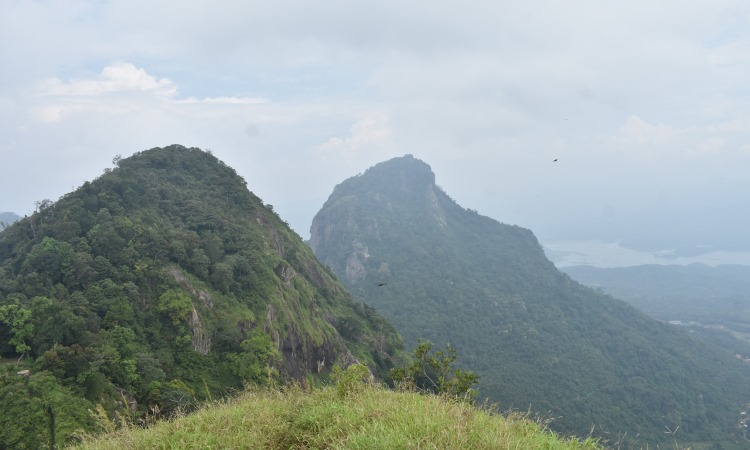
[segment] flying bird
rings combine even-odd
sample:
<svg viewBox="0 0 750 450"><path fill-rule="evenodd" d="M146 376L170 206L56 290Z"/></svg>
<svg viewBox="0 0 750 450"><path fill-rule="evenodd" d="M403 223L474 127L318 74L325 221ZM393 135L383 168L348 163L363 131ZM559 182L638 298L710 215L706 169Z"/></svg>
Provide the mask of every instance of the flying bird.
<svg viewBox="0 0 750 450"><path fill-rule="evenodd" d="M383 282L379 283L378 282L377 286L380 287L387 285L389 283Z"/></svg>
<svg viewBox="0 0 750 450"><path fill-rule="evenodd" d="M556 157L553 161L553 162L557 162L558 160Z"/></svg>

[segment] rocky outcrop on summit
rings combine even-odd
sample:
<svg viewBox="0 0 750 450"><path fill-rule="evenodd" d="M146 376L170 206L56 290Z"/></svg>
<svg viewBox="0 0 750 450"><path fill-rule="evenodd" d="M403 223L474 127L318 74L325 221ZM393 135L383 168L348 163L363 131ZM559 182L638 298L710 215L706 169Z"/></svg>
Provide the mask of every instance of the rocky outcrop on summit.
<svg viewBox="0 0 750 450"><path fill-rule="evenodd" d="M505 408L532 411L545 417L556 417L550 427L562 432L586 435L591 431L606 440L620 435L637 436L639 445L665 440L664 427L679 427L685 439L706 440L734 439L739 406L750 399L750 373L726 351L711 347L680 330L648 318L628 305L580 285L555 268L530 230L503 224L460 206L435 184L435 174L427 164L409 155L383 162L339 184L312 221L310 243L317 257L334 271L354 295L387 316L412 347L421 337L441 346L449 342L461 356L460 365L481 374L480 393Z"/></svg>

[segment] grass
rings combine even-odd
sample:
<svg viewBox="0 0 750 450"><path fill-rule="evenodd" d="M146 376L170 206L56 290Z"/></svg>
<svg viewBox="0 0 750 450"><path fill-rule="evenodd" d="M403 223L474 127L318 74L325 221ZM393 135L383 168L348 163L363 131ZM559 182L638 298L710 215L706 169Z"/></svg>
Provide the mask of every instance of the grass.
<svg viewBox="0 0 750 450"><path fill-rule="evenodd" d="M248 390L234 399L214 404L193 414L170 421L160 422L148 429L129 427L101 437L85 439L80 448L85 449L347 449L600 449L595 439L563 438L547 430L543 426L520 415L501 415L463 403L432 395L393 391L377 386L364 385L347 391L331 387L309 390L294 386L279 390L257 388Z"/></svg>

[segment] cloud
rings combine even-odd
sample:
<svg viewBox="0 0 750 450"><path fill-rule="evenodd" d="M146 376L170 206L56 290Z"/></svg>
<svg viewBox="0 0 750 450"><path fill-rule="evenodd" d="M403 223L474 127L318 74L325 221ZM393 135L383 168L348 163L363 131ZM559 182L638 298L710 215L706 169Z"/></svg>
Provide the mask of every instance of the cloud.
<svg viewBox="0 0 750 450"><path fill-rule="evenodd" d="M541 235L564 238L589 233L617 237L637 228L645 210L673 212L663 197L705 210L719 197L742 203L749 186L742 168L750 166L750 97L746 96L750 46L749 7L740 0L717 0L603 3L594 0L506 2L467 1L461 4L424 0L359 3L342 0L264 2L232 0L196 0L180 7L141 0L98 2L71 0L64 2L4 2L0 7L0 41L15 43L0 47L0 60L14 62L0 72L0 191L15 193L4 201L32 205L34 200L54 197L99 174L114 155L175 143L207 147L246 177L250 186L302 231L337 182L389 157L411 153L431 164L441 185L461 203L500 220L529 227ZM690 220L687 207L649 222L655 228ZM604 206L615 205L620 223L598 219ZM737 215L716 210L711 220L721 225Z"/></svg>
<svg viewBox="0 0 750 450"><path fill-rule="evenodd" d="M690 126L682 128L661 123L652 124L635 115L631 115L610 139L616 149L627 150L631 153L642 155L648 154L652 156L660 154L668 158L689 156L700 159L706 157L713 158L721 154L726 158L733 158L743 153L744 144L750 137L750 119L739 117L723 122Z"/></svg>
<svg viewBox="0 0 750 450"><path fill-rule="evenodd" d="M385 144L391 136L391 130L388 116L383 113L379 113L370 115L358 121L352 126L348 137L331 137L324 143L317 147L320 153L327 155L334 155L338 157L349 157L366 147L378 144Z"/></svg>
<svg viewBox="0 0 750 450"><path fill-rule="evenodd" d="M177 100L176 103L193 104L198 104L202 103L209 104L232 105L258 105L268 103L268 99L260 97L228 97L209 97L201 99L197 99L193 97Z"/></svg>
<svg viewBox="0 0 750 450"><path fill-rule="evenodd" d="M623 126L619 130L618 137L625 145L655 145L664 144L675 138L679 131L671 127L661 123L651 125L636 115L630 115Z"/></svg>
<svg viewBox="0 0 750 450"><path fill-rule="evenodd" d="M90 80L79 80L66 83L58 78L51 78L42 82L37 91L37 95L44 96L96 96L111 93L118 93L138 91L152 93L159 96L170 97L177 93L177 89L173 82L166 78L158 79L147 73L143 68L138 68L130 63L123 62L112 64L104 68L96 79Z"/></svg>
<svg viewBox="0 0 750 450"><path fill-rule="evenodd" d="M159 78L149 73L144 69L127 62L117 62L104 67L98 76L90 79L78 79L65 82L56 77L46 79L38 84L34 92L35 102L33 109L35 118L43 122L57 122L73 114L84 114L89 113L102 114L110 116L130 113L146 108L167 109L172 105L179 107L185 105L205 105L219 108L231 106L241 107L266 104L270 100L260 97L220 96L199 99L194 97L180 98L177 84L165 77Z"/></svg>

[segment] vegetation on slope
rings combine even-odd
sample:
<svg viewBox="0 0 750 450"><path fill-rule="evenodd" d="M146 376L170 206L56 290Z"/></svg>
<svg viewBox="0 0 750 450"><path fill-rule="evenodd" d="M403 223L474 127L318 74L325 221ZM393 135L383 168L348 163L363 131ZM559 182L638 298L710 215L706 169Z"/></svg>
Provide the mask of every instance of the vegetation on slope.
<svg viewBox="0 0 750 450"><path fill-rule="evenodd" d="M750 335L750 267L738 265L725 265L712 267L701 264L691 264L686 266L672 265L649 265L615 268L601 268L586 266L574 266L561 269L575 279L586 285L594 287L623 300L652 316L664 320L695 321L705 323L723 324Z"/></svg>
<svg viewBox="0 0 750 450"><path fill-rule="evenodd" d="M353 365L347 370L335 386L309 390L293 386L283 390L251 389L237 398L209 407L189 416L157 424L149 429L126 429L87 443L80 448L92 450L151 448L176 449L210 448L299 449L307 448L346 449L396 449L419 448L454 449L598 449L596 441L560 438L537 423L516 415L504 417L446 397L388 390L361 381L362 366Z"/></svg>
<svg viewBox="0 0 750 450"><path fill-rule="evenodd" d="M730 354L692 338L687 333L652 319L626 304L576 283L547 260L537 240L529 230L500 223L459 206L435 184L435 177L428 165L408 155L382 163L338 185L312 223L310 244L318 257L334 271L354 295L373 306L391 320L410 346L423 337L442 347L449 342L461 356L459 363L483 377L479 393L507 408L526 410L556 418L551 426L562 432L586 435L595 425L594 434L614 442L625 432L648 444L672 439L663 431L679 427L679 440L719 441L739 435L737 426L744 403L750 400L750 372Z"/></svg>
<svg viewBox="0 0 750 450"><path fill-rule="evenodd" d="M51 439L63 444L77 429L92 430L91 410L99 403L108 415L137 418L152 410L165 418L177 410L189 410L199 402L239 389L246 383L265 383L325 374L337 360L344 366L359 360L379 375L385 375L402 353L402 342L391 326L371 308L357 303L319 262L299 237L268 206L246 189L245 181L215 157L198 149L173 146L141 152L127 159L115 158L116 168L55 202L41 201L37 212L0 232L0 358L0 441L0 448L39 448Z"/></svg>

